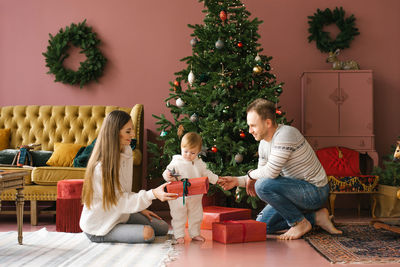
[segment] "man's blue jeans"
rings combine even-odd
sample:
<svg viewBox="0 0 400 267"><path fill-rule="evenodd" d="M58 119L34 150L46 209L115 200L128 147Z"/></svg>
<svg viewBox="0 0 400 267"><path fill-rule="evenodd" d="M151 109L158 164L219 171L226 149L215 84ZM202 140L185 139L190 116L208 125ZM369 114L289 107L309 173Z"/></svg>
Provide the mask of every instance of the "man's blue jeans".
<svg viewBox="0 0 400 267"><path fill-rule="evenodd" d="M267 178L258 179L255 184L255 189L259 198L268 204L266 206L257 217L257 221L265 222L267 225L267 233L272 233L289 228L306 218L313 226L315 222L315 211L320 209L326 203L329 193L329 186L328 184L322 187L318 187L306 181L287 177L277 176L279 177L273 179Z"/></svg>

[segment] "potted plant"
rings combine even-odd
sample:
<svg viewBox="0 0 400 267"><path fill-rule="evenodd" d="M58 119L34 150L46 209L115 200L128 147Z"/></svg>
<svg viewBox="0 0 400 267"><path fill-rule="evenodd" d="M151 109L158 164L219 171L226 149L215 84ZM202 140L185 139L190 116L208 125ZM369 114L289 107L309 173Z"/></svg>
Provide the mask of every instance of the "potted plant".
<svg viewBox="0 0 400 267"><path fill-rule="evenodd" d="M376 217L400 217L400 142L398 141L396 146L392 146L392 152L389 156L388 154L383 161L383 168L379 167L374 168L373 174L379 176L379 183L377 201L377 205L375 213Z"/></svg>

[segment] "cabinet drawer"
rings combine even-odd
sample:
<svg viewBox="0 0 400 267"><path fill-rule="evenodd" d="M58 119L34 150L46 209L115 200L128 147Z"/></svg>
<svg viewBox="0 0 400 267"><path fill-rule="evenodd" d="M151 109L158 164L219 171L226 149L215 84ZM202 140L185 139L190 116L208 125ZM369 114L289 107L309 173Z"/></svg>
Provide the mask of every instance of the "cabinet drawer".
<svg viewBox="0 0 400 267"><path fill-rule="evenodd" d="M344 136L346 137L340 136L319 137L311 136L306 136L306 138L315 151L321 148L335 146L340 146L349 148L357 150L374 150L375 148L373 136L362 137Z"/></svg>

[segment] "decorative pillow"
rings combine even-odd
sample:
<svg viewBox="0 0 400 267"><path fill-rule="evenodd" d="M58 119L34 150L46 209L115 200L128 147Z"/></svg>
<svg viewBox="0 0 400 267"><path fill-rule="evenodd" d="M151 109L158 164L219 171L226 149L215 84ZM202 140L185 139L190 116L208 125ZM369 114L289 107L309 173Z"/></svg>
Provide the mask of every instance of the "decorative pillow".
<svg viewBox="0 0 400 267"><path fill-rule="evenodd" d="M77 153L73 161L73 167L86 167L89 159L90 157L96 141L96 139L94 139L92 143L88 146L86 147L82 147Z"/></svg>
<svg viewBox="0 0 400 267"><path fill-rule="evenodd" d="M10 140L10 133L11 129L0 129L0 150L3 150L8 148Z"/></svg>
<svg viewBox="0 0 400 267"><path fill-rule="evenodd" d="M46 163L49 160L53 153L53 151L35 150L30 151L30 153L31 153L34 166L35 167L47 166Z"/></svg>
<svg viewBox="0 0 400 267"><path fill-rule="evenodd" d="M359 158L359 152L348 148L342 147L330 147L326 148L320 149L316 152L318 158L326 172L329 177L329 175L338 176L355 176L360 175Z"/></svg>
<svg viewBox="0 0 400 267"><path fill-rule="evenodd" d="M0 151L0 164L4 164L11 165L15 156L16 156L19 151L20 150L14 149L5 149Z"/></svg>
<svg viewBox="0 0 400 267"><path fill-rule="evenodd" d="M83 146L79 144L61 143L55 143L54 147L54 151L52 155L48 161L45 163L48 165L56 167L72 167L73 165L73 161L77 153L80 149Z"/></svg>

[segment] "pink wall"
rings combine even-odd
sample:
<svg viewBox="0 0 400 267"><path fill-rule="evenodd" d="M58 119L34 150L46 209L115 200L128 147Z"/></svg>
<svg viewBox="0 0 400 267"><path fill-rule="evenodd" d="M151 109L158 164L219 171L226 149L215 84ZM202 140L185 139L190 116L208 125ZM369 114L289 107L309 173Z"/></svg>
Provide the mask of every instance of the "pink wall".
<svg viewBox="0 0 400 267"><path fill-rule="evenodd" d="M137 102L145 105L145 128L153 132L157 129L151 114L167 113L163 100L168 96L168 82L174 79L174 72L181 70L185 66L178 60L191 54L191 48L189 44L191 30L186 24L202 23L203 16L202 9L203 5L194 0L143 1L119 0L115 1L101 0L94 1L84 0L43 0L31 1L16 0L12 1L0 1L0 105L33 104L70 105L108 105L131 106ZM370 69L374 70L375 102L375 123L376 145L380 155L388 153L391 145L400 133L400 124L396 122L397 107L400 96L400 15L400 0L311 0L307 1L289 0L243 0L252 15L264 21L259 30L260 40L266 54L275 57L272 61L273 71L285 85L281 103L289 119L294 119L294 126L300 127L300 74L306 70L331 68L325 62L326 55L319 52L314 43L309 44L307 40L307 16L312 15L318 8L322 9L343 6L347 14L355 14L357 25L361 33L341 55L341 59L356 59L363 69ZM93 83L82 89L53 82L54 76L48 75L43 55L48 44L49 33L56 34L60 28L83 21L84 17L103 42L101 49L109 61L103 76L99 84Z"/></svg>

